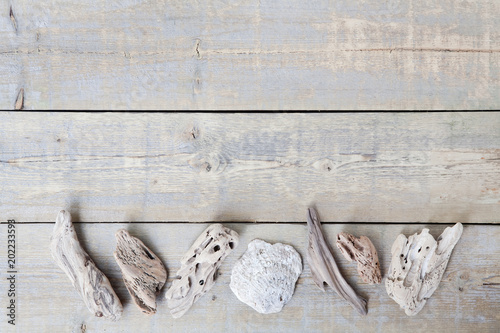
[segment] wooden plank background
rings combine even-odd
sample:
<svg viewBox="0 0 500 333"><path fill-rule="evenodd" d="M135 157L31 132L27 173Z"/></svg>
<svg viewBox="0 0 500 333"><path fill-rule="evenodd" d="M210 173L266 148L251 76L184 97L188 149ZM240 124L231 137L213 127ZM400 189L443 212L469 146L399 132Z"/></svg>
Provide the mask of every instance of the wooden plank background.
<svg viewBox="0 0 500 333"><path fill-rule="evenodd" d="M284 109L498 109L500 105L500 2L496 0L405 1L401 0L323 1L276 0L272 1L169 1L126 0L99 2L68 0L61 1L5 0L0 3L0 109L13 109L19 89L25 89L25 109Z"/></svg>
<svg viewBox="0 0 500 333"><path fill-rule="evenodd" d="M500 113L364 114L106 114L3 113L0 125L1 146L0 165L0 215L26 222L53 221L58 211L63 207L78 215L77 221L188 221L305 222L304 210L314 203L326 222L443 222L500 223Z"/></svg>
<svg viewBox="0 0 500 333"><path fill-rule="evenodd" d="M7 249L0 257L0 332L124 332L139 331L218 332L222 331L277 332L377 331L386 332L417 331L424 327L442 331L500 331L500 325L500 192L500 113L296 113L292 114L110 113L4 113L0 114L0 244L7 244L7 218L17 221L17 324L15 328L7 324L5 310L7 302ZM410 235L428 226L436 238L446 227L458 221L464 223L464 233L453 253L441 285L417 317L407 317L387 295L384 285L370 286L358 281L355 264L348 264L334 247L334 254L342 271L356 290L369 299L369 315L363 318L332 292L323 293L313 284L305 257L307 244L306 207L317 207L331 245L340 231L369 236L378 250L384 275L390 263L390 249L398 234ZM229 288L230 270L253 238L286 243L295 247L302 256L304 269L291 302L279 314L261 315L237 300ZM54 264L49 252L49 241L56 215L60 209L68 209L72 214L83 245L110 279L125 307L123 318L115 323L92 317L62 271ZM180 265L179 260L206 226L214 222L223 222L241 235L240 245L222 265L218 282L184 317L174 320L170 315L163 297ZM121 227L140 238L163 260L169 271L169 279L158 301L158 314L148 318L137 310L125 288L112 254L116 245L114 234Z"/></svg>

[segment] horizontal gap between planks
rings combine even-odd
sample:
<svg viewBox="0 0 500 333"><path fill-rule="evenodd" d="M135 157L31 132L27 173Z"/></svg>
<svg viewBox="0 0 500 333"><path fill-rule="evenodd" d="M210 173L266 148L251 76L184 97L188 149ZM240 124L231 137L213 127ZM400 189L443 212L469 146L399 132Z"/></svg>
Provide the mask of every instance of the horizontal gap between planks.
<svg viewBox="0 0 500 333"><path fill-rule="evenodd" d="M218 223L235 224L262 225L277 224L306 225L306 222L268 222L264 221L254 222L226 221L209 221L197 222L175 221L129 221L85 222L72 222L75 224L128 224L132 223L141 224L191 224L189 225ZM454 222L325 222L321 221L321 224L326 225L358 224L373 225L438 225L453 225L460 221ZM41 224L54 224L56 221L28 222L20 222L16 221L15 224L28 224L32 225ZM461 224L474 226L475 225L479 226L484 225L498 225L498 222L482 223L460 222ZM6 221L1 221L0 225L9 223Z"/></svg>

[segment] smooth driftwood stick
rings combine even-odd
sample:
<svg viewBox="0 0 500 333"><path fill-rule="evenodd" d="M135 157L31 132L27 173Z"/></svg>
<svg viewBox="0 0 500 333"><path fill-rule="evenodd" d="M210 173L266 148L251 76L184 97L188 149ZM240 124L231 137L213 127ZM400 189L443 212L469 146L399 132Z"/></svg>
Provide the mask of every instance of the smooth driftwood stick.
<svg viewBox="0 0 500 333"><path fill-rule="evenodd" d="M181 260L181 267L177 274L177 278L173 282L165 297L168 301L168 306L173 317L178 318L185 314L196 301L200 297L210 290L214 284L217 274L217 270L228 254L238 245L239 235L234 231L225 227L221 224L212 224L201 234Z"/></svg>
<svg viewBox="0 0 500 333"><path fill-rule="evenodd" d="M357 238L347 233L343 232L337 235L337 240L336 245L347 260L352 261L356 261L358 265L357 268L359 275L364 282L370 284L379 284L382 280L378 256L377 252L373 244L368 237L364 236Z"/></svg>
<svg viewBox="0 0 500 333"><path fill-rule="evenodd" d="M438 237L437 242L429 233L429 229L424 228L420 234L416 233L408 238L402 234L399 235L392 246L391 252L392 258L386 282L386 288L388 295L398 303L408 316L416 315L424 306L427 300L434 292L437 288L442 278L453 250L461 236L464 228L460 222L451 227L447 227L442 234Z"/></svg>
<svg viewBox="0 0 500 333"><path fill-rule="evenodd" d="M111 319L114 321L119 319L122 313L123 309L121 302L115 293L108 279L97 267L93 261L80 245L76 233L72 224L70 214L66 211L62 210L57 216L50 246L52 256L60 268L66 273L74 287L81 296L90 312L96 316Z"/></svg>
<svg viewBox="0 0 500 333"><path fill-rule="evenodd" d="M365 299L359 296L345 280L341 274L336 264L330 249L324 238L321 229L320 222L315 210L312 208L308 209L307 219L309 239L308 254L308 261L310 266L313 279L317 286L324 291L324 283L326 283L340 296L350 303L360 314L367 315L367 303Z"/></svg>
<svg viewBox="0 0 500 333"><path fill-rule="evenodd" d="M116 261L121 269L125 285L135 303L141 310L144 314L152 314L156 313L156 298L167 280L167 272L161 260L139 239L130 235L125 229L121 229L116 232L117 246L114 255Z"/></svg>

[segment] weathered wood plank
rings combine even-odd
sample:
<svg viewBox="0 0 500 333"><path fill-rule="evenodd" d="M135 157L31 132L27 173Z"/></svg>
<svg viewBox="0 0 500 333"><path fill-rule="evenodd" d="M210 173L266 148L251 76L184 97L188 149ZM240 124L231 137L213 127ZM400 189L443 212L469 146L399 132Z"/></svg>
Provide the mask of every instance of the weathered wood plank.
<svg viewBox="0 0 500 333"><path fill-rule="evenodd" d="M169 271L175 272L180 266L180 259L207 224L96 224L74 223L83 245L99 267L109 278L124 306L124 313L117 323L92 316L61 270L57 267L50 256L49 247L53 224L17 225L17 314L16 329L21 332L59 331L64 332L80 332L83 324L88 332L130 332L134 331L157 332L165 331L186 332L202 331L207 332L237 331L308 332L346 331L363 332L369 331L386 332L419 331L424 327L438 331L497 332L500 328L500 289L498 285L500 277L500 228L496 226L465 225L463 235L453 252L441 284L420 313L414 317L408 317L386 293L384 285L369 285L361 282L356 271L356 265L347 262L333 244L337 233L344 231L358 236L368 235L378 250L383 276L387 274L392 243L400 232L408 235L421 230L424 225L404 225L330 224L323 227L340 269L350 284L362 295L368 299L368 315L364 318L330 289L325 293L315 286L305 257L307 246L307 227L303 224L225 224L240 234L240 244L222 264L218 280L210 292L204 296L181 318L174 320L169 313L164 296L172 281L172 274L158 300L157 314L147 317L136 308L121 279L120 270L113 257L116 244L112 235L121 228L126 228L134 236L138 237L161 258ZM281 242L294 246L303 258L304 270L298 281L294 296L279 314L261 315L239 301L229 288L231 270L236 260L243 254L249 242L257 237L270 242ZM437 237L446 225L430 225L431 233ZM10 332L11 328L3 318L0 324L1 332ZM0 271L6 272L6 257L1 254ZM6 240L6 225L0 225L0 239ZM6 293L1 292L0 301L3 309L6 301ZM1 278L0 289L5 290L6 280ZM4 319L5 308L1 312Z"/></svg>
<svg viewBox="0 0 500 333"><path fill-rule="evenodd" d="M356 2L323 0L304 3L298 0L229 2L225 1L210 2L125 0L108 2L52 1L13 0L0 3L0 109L13 108L19 89L25 87L25 109L52 109L147 109L151 108L184 109L212 108L221 109L450 109L492 109L500 106L500 21L495 17L500 8L498 0L431 1L365 0ZM9 16L11 6L16 19L15 25Z"/></svg>
<svg viewBox="0 0 500 333"><path fill-rule="evenodd" d="M24 222L53 221L62 207L77 215L74 220L85 222L106 221L259 221L304 222L308 205L315 204L324 222L441 222L498 223L500 214L500 113L368 114L103 114L1 113L0 118L0 216Z"/></svg>

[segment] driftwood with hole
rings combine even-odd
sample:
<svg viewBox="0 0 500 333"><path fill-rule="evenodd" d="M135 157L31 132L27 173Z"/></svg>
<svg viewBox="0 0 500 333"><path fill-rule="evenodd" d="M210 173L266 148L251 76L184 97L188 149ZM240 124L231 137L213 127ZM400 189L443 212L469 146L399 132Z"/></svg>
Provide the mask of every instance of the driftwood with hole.
<svg viewBox="0 0 500 333"><path fill-rule="evenodd" d="M178 318L184 315L197 300L212 288L217 278L217 271L224 260L233 250L238 245L239 235L234 231L225 227L221 224L212 224L201 234L184 256L181 261L181 268L178 270L177 275L165 296L168 302L168 306L173 317Z"/></svg>
<svg viewBox="0 0 500 333"><path fill-rule="evenodd" d="M430 233L428 228L424 228L420 234L415 233L408 238L402 234L397 237L392 246L391 252L392 258L386 281L386 289L389 296L397 302L407 315L412 316L416 315L421 310L437 288L442 278L453 250L461 236L464 228L460 222L451 227L447 227L442 234L438 237L437 242Z"/></svg>
<svg viewBox="0 0 500 333"><path fill-rule="evenodd" d="M364 236L357 238L350 234L343 232L337 235L337 240L336 245L347 260L352 261L356 261L357 263L358 274L365 283L372 284L377 284L381 283L382 278L378 256L375 247L368 237Z"/></svg>

